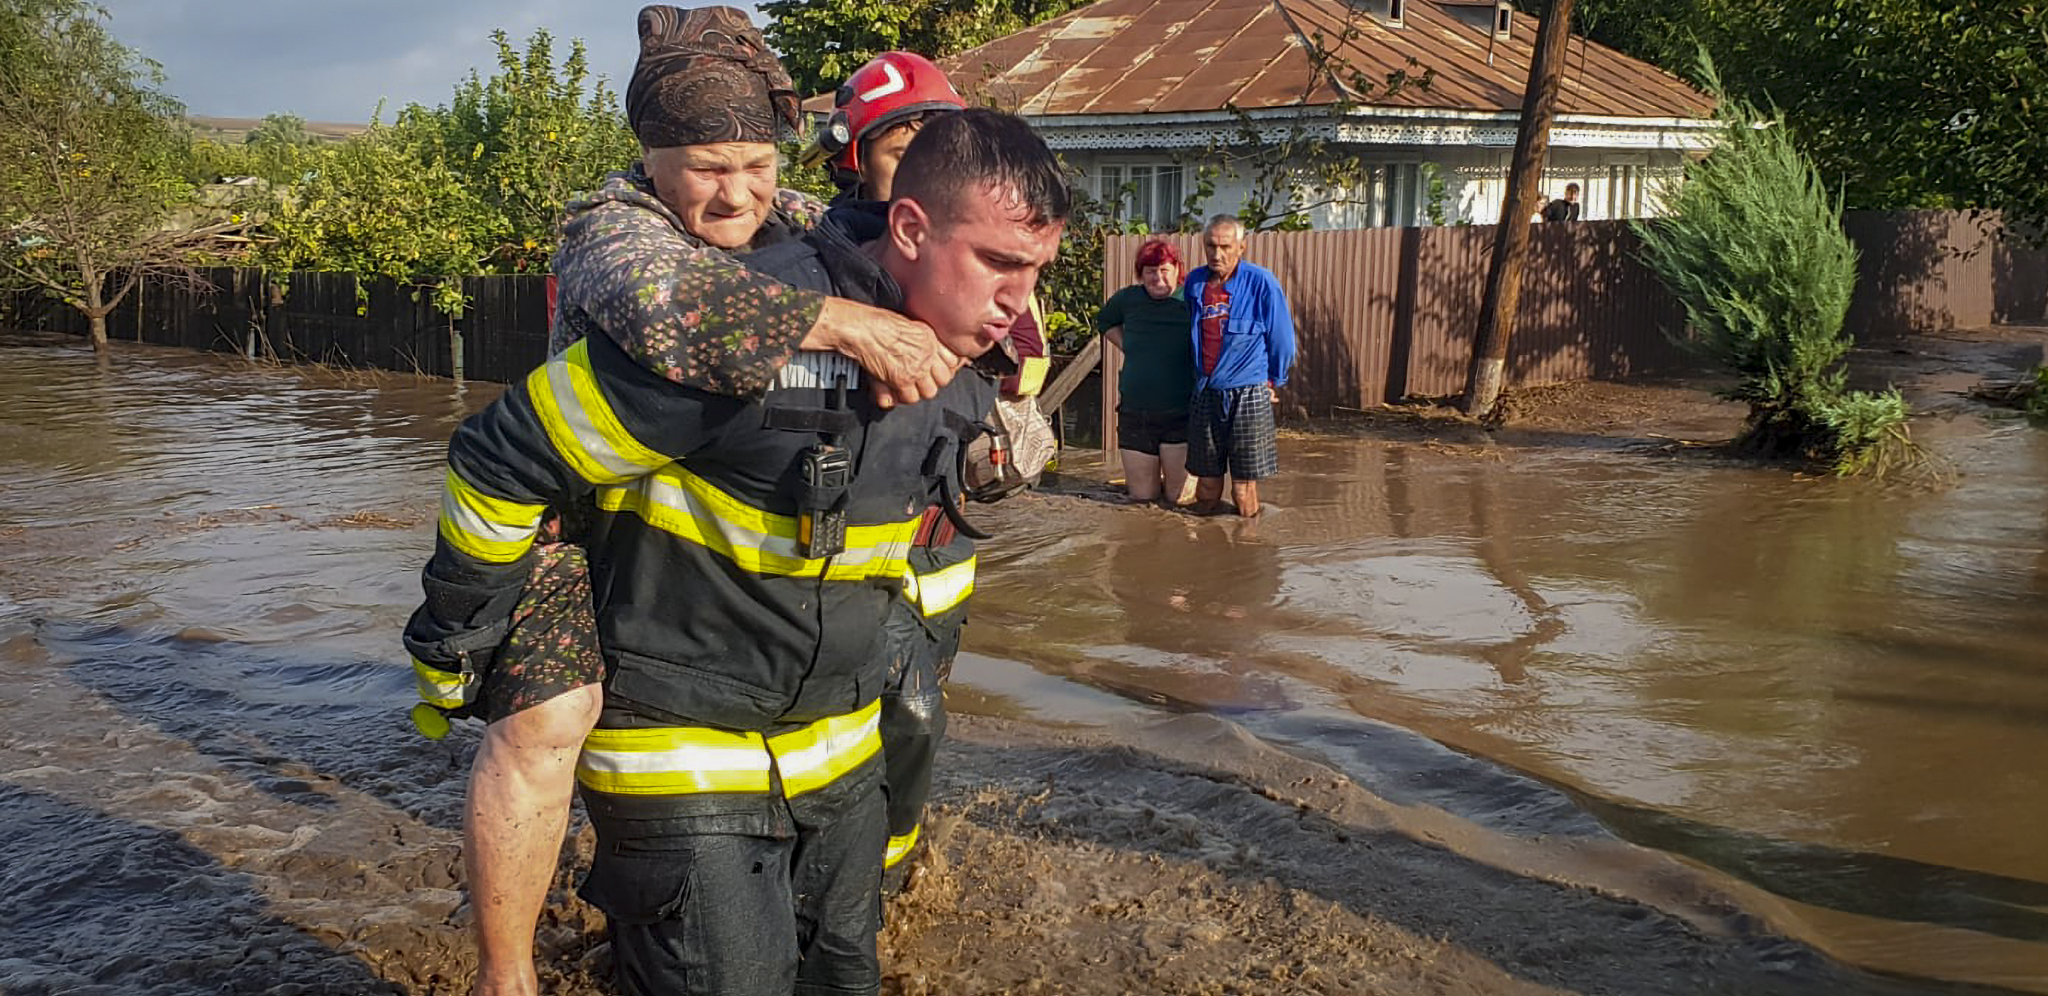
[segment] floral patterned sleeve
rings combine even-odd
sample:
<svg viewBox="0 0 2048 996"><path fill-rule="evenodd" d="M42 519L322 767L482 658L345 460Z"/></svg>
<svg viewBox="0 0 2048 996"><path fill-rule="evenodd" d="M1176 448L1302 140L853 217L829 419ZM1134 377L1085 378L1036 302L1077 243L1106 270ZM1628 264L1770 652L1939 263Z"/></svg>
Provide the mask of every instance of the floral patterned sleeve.
<svg viewBox="0 0 2048 996"><path fill-rule="evenodd" d="M727 254L692 238L637 174L617 174L595 192L569 204L553 266L557 281L557 315L551 353L591 334L606 334L644 365L670 381L731 397L750 398L762 394L814 325L823 306L824 295L796 289L750 271ZM791 211L777 198L786 221L802 225L817 215L795 200Z"/></svg>

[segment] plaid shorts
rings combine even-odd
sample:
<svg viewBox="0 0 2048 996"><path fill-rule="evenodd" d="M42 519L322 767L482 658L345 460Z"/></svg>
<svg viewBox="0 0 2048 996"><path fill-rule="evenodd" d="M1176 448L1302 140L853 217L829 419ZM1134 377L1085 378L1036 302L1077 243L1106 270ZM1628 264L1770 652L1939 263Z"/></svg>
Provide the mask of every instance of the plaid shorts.
<svg viewBox="0 0 2048 996"><path fill-rule="evenodd" d="M1277 474L1277 448L1274 416L1268 386L1262 383L1239 388L1198 390L1194 395L1189 416L1187 470L1196 477L1219 478L1227 474L1237 481L1254 481Z"/></svg>

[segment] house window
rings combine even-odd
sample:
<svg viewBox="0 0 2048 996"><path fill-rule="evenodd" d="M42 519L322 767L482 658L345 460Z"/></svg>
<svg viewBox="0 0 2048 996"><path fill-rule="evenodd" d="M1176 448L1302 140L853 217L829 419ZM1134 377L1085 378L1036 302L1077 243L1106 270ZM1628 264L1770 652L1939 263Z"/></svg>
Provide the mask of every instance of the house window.
<svg viewBox="0 0 2048 996"><path fill-rule="evenodd" d="M1388 0L1387 23L1392 26L1399 26L1403 23L1405 12L1405 0Z"/></svg>
<svg viewBox="0 0 2048 996"><path fill-rule="evenodd" d="M1644 215L1644 167L1633 165L1609 165L1607 179L1606 218L1613 219L1638 218Z"/></svg>
<svg viewBox="0 0 2048 996"><path fill-rule="evenodd" d="M1423 199L1421 166L1415 163L1394 163L1367 167L1365 176L1353 191L1348 218L1358 227L1405 227L1420 224L1421 208Z"/></svg>
<svg viewBox="0 0 2048 996"><path fill-rule="evenodd" d="M1178 227L1184 194L1182 168L1173 164L1125 163L1106 163L1099 166L1098 193L1116 219L1142 222L1153 232L1173 231Z"/></svg>
<svg viewBox="0 0 2048 996"><path fill-rule="evenodd" d="M1495 32L1498 37L1505 38L1511 36L1513 23L1513 9L1508 3L1500 3L1497 7L1496 13Z"/></svg>

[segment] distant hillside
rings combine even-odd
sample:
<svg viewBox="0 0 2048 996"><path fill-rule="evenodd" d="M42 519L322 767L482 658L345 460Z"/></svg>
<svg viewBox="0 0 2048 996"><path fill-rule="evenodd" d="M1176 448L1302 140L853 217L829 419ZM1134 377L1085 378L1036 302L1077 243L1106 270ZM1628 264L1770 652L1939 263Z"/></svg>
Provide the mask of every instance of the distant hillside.
<svg viewBox="0 0 2048 996"><path fill-rule="evenodd" d="M249 132L262 123L260 118L216 117L193 115L186 118L201 136L227 143L238 143L244 140ZM368 129L367 124L307 121L305 125L309 133L319 140L339 142Z"/></svg>

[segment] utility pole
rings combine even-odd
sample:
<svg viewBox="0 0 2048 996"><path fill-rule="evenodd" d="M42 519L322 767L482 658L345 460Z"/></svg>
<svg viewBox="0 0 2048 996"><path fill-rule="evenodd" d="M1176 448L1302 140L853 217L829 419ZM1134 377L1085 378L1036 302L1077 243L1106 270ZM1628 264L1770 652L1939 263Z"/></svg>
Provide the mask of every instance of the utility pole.
<svg viewBox="0 0 2048 996"><path fill-rule="evenodd" d="M1538 209L1538 190L1548 150L1551 125L1563 69L1574 0L1554 0L1539 26L1509 176L1509 190L1499 223L1480 316L1463 408L1469 415L1484 416L1496 407L1504 382L1505 363L1513 330L1523 268L1528 254L1531 215Z"/></svg>

